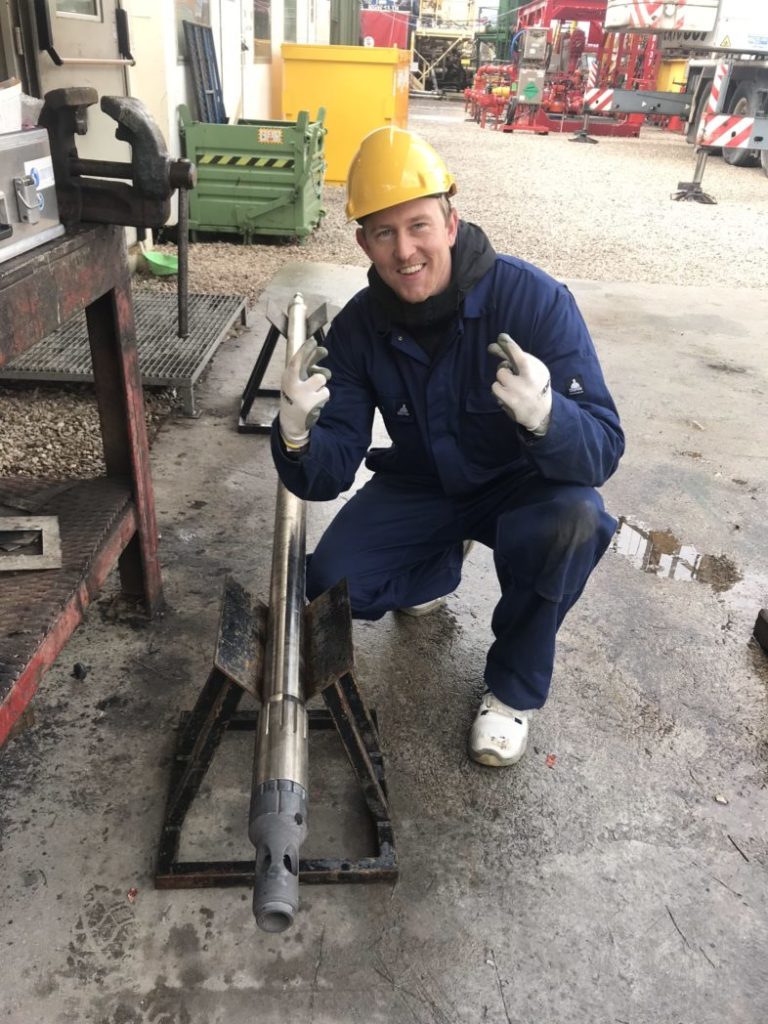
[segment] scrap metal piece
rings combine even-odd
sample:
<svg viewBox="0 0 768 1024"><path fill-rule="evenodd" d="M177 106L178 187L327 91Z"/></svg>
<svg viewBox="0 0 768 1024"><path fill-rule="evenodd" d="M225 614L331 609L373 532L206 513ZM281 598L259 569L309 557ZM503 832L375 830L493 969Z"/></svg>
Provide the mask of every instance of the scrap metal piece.
<svg viewBox="0 0 768 1024"><path fill-rule="evenodd" d="M248 591L231 577L226 577L214 661L214 666L230 680L252 695L256 700L260 701L263 669L263 651L265 646L267 611L262 603L253 599Z"/></svg>
<svg viewBox="0 0 768 1024"><path fill-rule="evenodd" d="M61 544L58 517L54 516L1 516L0 521L0 571L9 571L55 569L62 568Z"/></svg>
<svg viewBox="0 0 768 1024"><path fill-rule="evenodd" d="M305 610L305 647L306 655L305 696L307 700L324 692L339 679L354 674L355 666L352 632L352 619L346 580L341 580L330 589L313 600Z"/></svg>

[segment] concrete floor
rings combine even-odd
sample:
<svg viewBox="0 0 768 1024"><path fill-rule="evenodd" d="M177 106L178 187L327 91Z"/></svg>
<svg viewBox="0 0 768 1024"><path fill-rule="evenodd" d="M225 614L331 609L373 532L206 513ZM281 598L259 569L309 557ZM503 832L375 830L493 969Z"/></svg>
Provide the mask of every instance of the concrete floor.
<svg viewBox="0 0 768 1024"><path fill-rule="evenodd" d="M534 722L530 752L518 768L496 771L475 766L465 755L465 738L478 695L496 585L489 551L473 549L461 588L434 617L354 625L360 685L380 717L401 872L397 884L302 887L302 906L292 930L278 936L258 932L245 888L155 892L151 881L178 714L191 707L211 665L222 578L229 572L261 598L267 597L275 481L266 438L235 433L238 400L267 328L257 312L248 332L223 344L199 393L202 417L169 422L152 452L168 610L150 625L120 610L105 592L45 679L35 702L36 722L0 756L3 898L0 1019L11 1024L445 1024L763 1024L768 1006L768 660L750 637L757 611L768 602L768 549L765 543L766 455L765 293L571 282L594 336L626 428L629 446L622 467L603 492L622 529L562 630L552 698ZM250 857L246 828L253 740L242 735L227 738L204 785L182 846L189 857ZM361 834L339 799L323 789L326 750L319 746L313 764L310 852L357 855ZM363 278L359 268L293 267L305 290L342 300ZM338 507L337 502L309 508L309 547ZM273 294L291 292L291 272L281 271ZM90 668L84 681L70 674L77 661Z"/></svg>

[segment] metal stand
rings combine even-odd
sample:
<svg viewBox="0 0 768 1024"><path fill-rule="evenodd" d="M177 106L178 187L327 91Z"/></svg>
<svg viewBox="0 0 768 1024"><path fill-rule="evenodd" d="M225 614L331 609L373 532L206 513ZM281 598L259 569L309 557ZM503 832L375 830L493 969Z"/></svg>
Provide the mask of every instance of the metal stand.
<svg viewBox="0 0 768 1024"><path fill-rule="evenodd" d="M695 201L703 204L716 205L716 199L702 190L701 184L709 150L699 149L697 156L693 182L679 182L677 191L671 194L671 199L678 201Z"/></svg>
<svg viewBox="0 0 768 1024"><path fill-rule="evenodd" d="M239 433L270 434L273 416L266 421L250 422L249 418L255 398L264 398L279 399L280 389L260 387L275 350L278 340L286 335L285 314L270 303L267 307L266 317L270 322L270 327L241 397L241 401L237 429ZM324 326L330 318L328 307L324 303L312 313L307 322L307 335L314 337L319 346L323 344L325 337Z"/></svg>
<svg viewBox="0 0 768 1024"><path fill-rule="evenodd" d="M589 126L589 113L585 111L583 125L579 132L574 135L575 136L568 141L582 143L597 144L598 140L590 136L588 132Z"/></svg>
<svg viewBox="0 0 768 1024"><path fill-rule="evenodd" d="M178 293L178 338L183 339L189 338L189 278L188 269L189 247L189 198L187 189L181 188L178 191L177 249L178 267L177 285Z"/></svg>
<svg viewBox="0 0 768 1024"><path fill-rule="evenodd" d="M158 534L136 343L134 314L123 227L108 225L86 225L73 228L64 236L0 264L0 367L23 354L85 309L85 347L94 384L106 467L106 478L68 482L67 490L37 501L40 515L58 516L64 565L55 571L12 573L3 577L0 594L0 746L33 697L46 671L55 661L118 561L122 593L128 601L142 601L150 617L163 609L161 573L157 550ZM24 507L35 492L50 491L50 482L23 477L3 479L4 503ZM8 487L17 495L8 501Z"/></svg>
<svg viewBox="0 0 768 1024"><path fill-rule="evenodd" d="M231 579L226 580L214 665L192 712L184 715L180 726L158 853L154 887L164 889L254 885L255 861L177 861L183 822L226 731L255 731L259 713L237 711L244 690L258 694L266 631L267 608ZM354 677L350 611L345 580L339 583L305 608L305 662L307 698L321 693L327 707L308 711L310 729L336 729L359 782L376 833L377 851L372 857L358 859L346 858L300 859L299 874L301 883L359 882L396 880L398 868L376 717L365 705Z"/></svg>

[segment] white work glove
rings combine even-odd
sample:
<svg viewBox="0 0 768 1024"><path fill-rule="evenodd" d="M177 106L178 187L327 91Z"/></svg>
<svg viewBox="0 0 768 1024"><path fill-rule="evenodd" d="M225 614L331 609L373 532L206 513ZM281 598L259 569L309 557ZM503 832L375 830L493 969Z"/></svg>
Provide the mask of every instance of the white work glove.
<svg viewBox="0 0 768 1024"><path fill-rule="evenodd" d="M280 434L285 445L290 449L301 449L308 443L310 430L317 420L321 409L331 396L327 384L332 372L315 364L329 354L326 348L318 346L314 337L309 337L285 366L281 379L279 421Z"/></svg>
<svg viewBox="0 0 768 1024"><path fill-rule="evenodd" d="M524 428L538 436L542 436L546 433L551 415L552 399L549 370L541 360L523 350L509 335L501 333L495 342L488 345L488 351L502 360L497 371L496 380L492 385L492 390L497 400L507 414Z"/></svg>

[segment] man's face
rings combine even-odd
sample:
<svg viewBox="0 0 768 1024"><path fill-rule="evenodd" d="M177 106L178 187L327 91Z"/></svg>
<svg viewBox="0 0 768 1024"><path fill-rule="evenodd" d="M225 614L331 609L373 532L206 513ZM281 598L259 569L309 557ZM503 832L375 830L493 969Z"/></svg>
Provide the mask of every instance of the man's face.
<svg viewBox="0 0 768 1024"><path fill-rule="evenodd" d="M451 274L451 247L455 241L458 224L458 216L455 210L451 210L446 221L445 202L435 197L426 197L408 201L370 215L357 231L357 241L374 265L380 277L404 302L417 303L441 292L448 286Z"/></svg>

